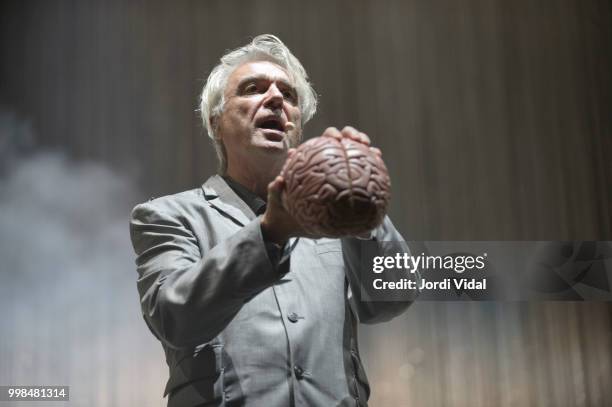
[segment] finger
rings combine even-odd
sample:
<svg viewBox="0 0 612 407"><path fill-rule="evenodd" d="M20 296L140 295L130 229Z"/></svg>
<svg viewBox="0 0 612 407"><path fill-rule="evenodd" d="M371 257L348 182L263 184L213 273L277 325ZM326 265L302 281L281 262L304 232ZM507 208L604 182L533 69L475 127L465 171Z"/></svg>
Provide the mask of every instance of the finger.
<svg viewBox="0 0 612 407"><path fill-rule="evenodd" d="M359 133L354 127L350 126L345 126L342 130L341 132L344 137L348 137L357 141L359 141L358 138L359 138L358 133Z"/></svg>
<svg viewBox="0 0 612 407"><path fill-rule="evenodd" d="M277 176L273 181L268 184L268 201L270 201L275 200L275 201L280 199L280 195L282 188L283 183L283 179L281 176Z"/></svg>
<svg viewBox="0 0 612 407"><path fill-rule="evenodd" d="M375 147L370 147L370 150L376 154L380 157L382 157L382 153L380 149Z"/></svg>
<svg viewBox="0 0 612 407"><path fill-rule="evenodd" d="M358 130L351 126L345 126L342 131L343 136L366 145L370 145L370 140L367 134L358 131Z"/></svg>
<svg viewBox="0 0 612 407"><path fill-rule="evenodd" d="M322 136L325 137L332 137L338 140L340 140L342 139L342 135L338 129L334 127L329 127L323 132Z"/></svg>
<svg viewBox="0 0 612 407"><path fill-rule="evenodd" d="M274 186L274 182L276 181L272 181L272 182L268 184L267 191L267 200L270 201L273 199L275 194L276 194L276 190Z"/></svg>
<svg viewBox="0 0 612 407"><path fill-rule="evenodd" d="M359 132L358 135L359 139L360 142L369 146L371 141L370 142L370 138L367 136L368 135L362 132Z"/></svg>

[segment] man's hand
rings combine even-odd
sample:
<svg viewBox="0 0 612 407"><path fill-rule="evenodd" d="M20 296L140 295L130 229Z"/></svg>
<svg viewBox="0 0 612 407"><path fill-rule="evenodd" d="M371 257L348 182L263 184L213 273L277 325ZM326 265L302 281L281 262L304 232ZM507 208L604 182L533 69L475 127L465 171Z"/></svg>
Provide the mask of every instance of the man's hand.
<svg viewBox="0 0 612 407"><path fill-rule="evenodd" d="M303 237L318 238L321 236L314 236L307 234L297 222L285 209L282 203L282 192L285 187L285 180L279 174L268 186L267 203L266 210L262 217L261 224L262 232L266 240L282 245L291 237ZM288 150L288 160L295 152L295 148Z"/></svg>
<svg viewBox="0 0 612 407"><path fill-rule="evenodd" d="M370 146L370 139L367 134L361 132L354 128L350 126L346 126L340 131L334 127L329 127L323 132L322 136L332 137L340 140L343 138L348 138L354 141ZM370 147L370 150L374 152L380 157L382 157L382 154L379 148L374 147Z"/></svg>
<svg viewBox="0 0 612 407"><path fill-rule="evenodd" d="M282 205L281 197L281 193L284 186L284 180L281 176L277 176L268 186L268 194L266 210L261 221L261 228L265 239L282 246L290 237L295 236L299 233L300 227Z"/></svg>

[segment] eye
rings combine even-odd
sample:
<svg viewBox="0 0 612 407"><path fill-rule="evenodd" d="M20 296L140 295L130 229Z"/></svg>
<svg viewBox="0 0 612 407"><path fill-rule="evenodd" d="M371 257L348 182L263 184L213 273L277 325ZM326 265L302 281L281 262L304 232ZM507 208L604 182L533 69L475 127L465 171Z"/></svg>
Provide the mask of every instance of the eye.
<svg viewBox="0 0 612 407"><path fill-rule="evenodd" d="M283 97L293 103L297 102L297 96L295 92L291 90L283 90L282 95L283 93Z"/></svg>
<svg viewBox="0 0 612 407"><path fill-rule="evenodd" d="M256 84L254 83L250 83L245 86L244 91L245 94L254 94L258 93L258 89Z"/></svg>

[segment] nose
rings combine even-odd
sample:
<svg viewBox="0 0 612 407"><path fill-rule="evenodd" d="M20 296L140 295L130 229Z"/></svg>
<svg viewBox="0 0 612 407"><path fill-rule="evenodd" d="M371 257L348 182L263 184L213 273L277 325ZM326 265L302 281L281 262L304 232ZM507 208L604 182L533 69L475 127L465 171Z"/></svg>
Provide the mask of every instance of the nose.
<svg viewBox="0 0 612 407"><path fill-rule="evenodd" d="M282 93L274 83L270 85L270 86L266 94L266 98L264 102L264 106L271 109L277 109L282 107L284 98Z"/></svg>

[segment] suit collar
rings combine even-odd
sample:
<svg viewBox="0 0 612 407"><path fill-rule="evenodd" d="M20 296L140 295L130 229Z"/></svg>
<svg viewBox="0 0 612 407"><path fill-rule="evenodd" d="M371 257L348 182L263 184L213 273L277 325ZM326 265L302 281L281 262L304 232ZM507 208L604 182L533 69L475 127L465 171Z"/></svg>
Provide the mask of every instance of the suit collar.
<svg viewBox="0 0 612 407"><path fill-rule="evenodd" d="M244 201L255 214L256 216L261 214L265 211L266 207L266 201L254 193L238 182L234 180L228 176L222 176L222 177L230 188L235 192L242 201Z"/></svg>
<svg viewBox="0 0 612 407"><path fill-rule="evenodd" d="M218 175L214 175L207 180L202 186L204 193L204 197L211 207L215 208L222 214L242 226L248 223L255 218L255 214L247 204L229 187L224 179Z"/></svg>

